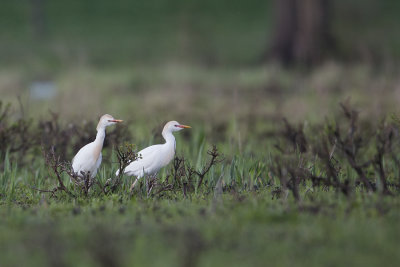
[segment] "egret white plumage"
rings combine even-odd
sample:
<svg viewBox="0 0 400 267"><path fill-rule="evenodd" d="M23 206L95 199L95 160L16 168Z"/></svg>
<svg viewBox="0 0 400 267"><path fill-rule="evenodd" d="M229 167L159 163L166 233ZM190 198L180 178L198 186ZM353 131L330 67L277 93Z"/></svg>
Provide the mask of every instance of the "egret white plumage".
<svg viewBox="0 0 400 267"><path fill-rule="evenodd" d="M164 144L153 145L146 148L138 152L139 158L128 165L124 170L124 174L126 174L129 176L136 176L137 179L135 181L132 185L131 189L133 188L137 181L145 175L153 175L157 174L159 170L169 164L170 161L174 158L176 146L176 141L173 132L179 131L185 128L192 128L189 126L180 124L176 121L170 121L163 127L162 135L165 140ZM119 170L116 173L117 176L119 174Z"/></svg>
<svg viewBox="0 0 400 267"><path fill-rule="evenodd" d="M106 114L101 117L97 126L97 132L96 139L92 142L88 144L81 148L75 156L72 161L72 167L74 172L79 176L83 171L86 176L90 174L90 178L94 178L96 176L98 168L100 167L102 159L102 150L105 137L105 131L106 127L113 125L117 123L122 122L122 120L114 119L110 114Z"/></svg>

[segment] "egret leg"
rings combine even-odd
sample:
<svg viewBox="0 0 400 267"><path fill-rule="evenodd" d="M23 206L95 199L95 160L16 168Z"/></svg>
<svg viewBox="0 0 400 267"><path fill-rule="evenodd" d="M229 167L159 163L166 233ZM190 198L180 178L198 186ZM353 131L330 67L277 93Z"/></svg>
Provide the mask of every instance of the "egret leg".
<svg viewBox="0 0 400 267"><path fill-rule="evenodd" d="M130 188L130 191L133 191L134 188L138 180L139 179L135 179L135 180L132 184Z"/></svg>

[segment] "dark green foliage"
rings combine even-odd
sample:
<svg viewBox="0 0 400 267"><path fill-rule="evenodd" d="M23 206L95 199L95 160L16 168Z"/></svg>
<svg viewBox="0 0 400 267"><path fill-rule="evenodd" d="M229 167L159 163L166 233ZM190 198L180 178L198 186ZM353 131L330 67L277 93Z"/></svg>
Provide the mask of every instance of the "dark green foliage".
<svg viewBox="0 0 400 267"><path fill-rule="evenodd" d="M185 197L195 192L212 192L218 180L223 177L222 191L259 190L273 186L279 186L273 191L283 193L288 189L296 201L300 201L302 188L309 184L314 191L321 187L343 193L346 197L352 197L356 191L367 192L388 195L397 195L400 187L397 175L400 168L399 161L398 125L395 120L382 122L376 126L358 120L357 112L346 102L341 106L343 116L337 118L335 122L328 122L323 125L312 126L312 136L300 125L295 127L285 120L283 130L277 130L272 139L276 149L272 153L268 162L257 160L253 163L243 158L223 163L222 157L215 144L207 153L210 159L198 161L196 167L187 156L178 156L174 159L170 173L160 177L148 177L141 182L139 188L145 188L147 197L158 195L162 192L182 192ZM51 120L39 121L36 128L31 119L18 119L15 124L8 123L15 114L10 113L10 107L6 106L2 113L2 130L3 162L6 157L17 158L19 164L24 164L24 154L35 154L40 143L44 150L46 163L60 184L57 188L67 192L67 187L62 184L64 171L88 197L90 189L96 184L100 185L91 191L95 196L99 190L106 194L119 192L124 180L122 176L95 181L74 177L68 158L89 140L80 136L89 133L94 136L94 122L89 122L81 126L73 124L61 124L56 114L51 114ZM117 148L115 153L118 165L121 170L131 161L137 158L134 146L128 143ZM131 139L129 132L125 126L124 130L113 130L107 138L109 143L116 144L120 141ZM228 174L223 169L231 169L230 179L223 178ZM17 142L7 141L14 136ZM29 136L30 141L22 142ZM217 167L222 163L222 170ZM106 144L104 149L110 149ZM88 174L81 174L87 178Z"/></svg>
<svg viewBox="0 0 400 267"><path fill-rule="evenodd" d="M317 266L329 264L360 266L372 266L379 262L391 263L398 260L397 245L399 238L398 224L400 161L399 126L395 118L378 122L360 120L355 109L345 102L341 107L342 114L322 124L292 124L285 120L280 128L273 129L267 137L257 139L258 145L247 143L243 153L229 154L228 144L220 142L205 152L204 132L193 127L194 132L178 140L177 155L171 165L157 176L141 178L136 189L129 191L133 180L122 175L115 177L113 173L138 157L135 146L124 141L132 138L128 133L125 137L116 135L115 140L120 145L112 151L109 146L104 149L111 163L104 162L94 181L83 174L79 177L72 173L70 164L57 151L70 151L69 147L81 142L75 134L68 134L64 124L52 114L48 124L52 133L59 136L44 146L44 157L36 156L40 141L26 148L24 156L35 156L31 166L21 165L25 160L9 161L21 153L18 149L4 154L0 183L0 265L50 266L54 265L115 266L147 265L156 266L219 266L224 263L233 266L262 266L267 262L276 266ZM31 124L26 134L30 136L38 132L37 126L47 124ZM16 249L20 249L20 257L11 256Z"/></svg>
<svg viewBox="0 0 400 267"><path fill-rule="evenodd" d="M238 65L255 64L260 61L265 50L271 46L274 24L273 19L277 12L272 1L248 0L221 1L205 0L201 1L157 0L135 2L124 0L110 2L105 0L76 2L62 1L28 1L22 2L6 0L0 11L1 21L0 25L1 49L0 54L5 65L26 65L38 72L37 63L49 73L68 65L74 68L75 64L87 64L99 66L139 63L143 64L176 61L194 62L205 65ZM332 26L338 51L333 57L338 59L361 60L378 64L400 58L398 48L399 38L397 33L399 4L396 0L375 1L371 0L353 0L349 1L332 1Z"/></svg>
<svg viewBox="0 0 400 267"><path fill-rule="evenodd" d="M25 118L24 113L22 107L19 113L12 112L10 104L5 104L0 100L0 158L2 163L7 152L9 152L17 158L21 158L27 151L33 147L38 145L38 139L30 135L30 134L34 132L33 127L32 128L33 123L32 119Z"/></svg>

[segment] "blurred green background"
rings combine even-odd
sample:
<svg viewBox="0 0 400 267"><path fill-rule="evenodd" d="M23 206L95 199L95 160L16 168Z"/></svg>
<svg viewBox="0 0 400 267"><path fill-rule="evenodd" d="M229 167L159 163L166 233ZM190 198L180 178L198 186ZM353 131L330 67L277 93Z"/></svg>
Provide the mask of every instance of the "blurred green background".
<svg viewBox="0 0 400 267"><path fill-rule="evenodd" d="M400 41L399 26L400 2L393 0L376 1L372 0L339 0L225 1L164 0L134 1L123 0L109 1L98 0L74 1L25 0L18 1L5 0L0 10L0 91L2 100L16 103L18 97L34 116L47 114L49 109L62 114L67 119L82 118L96 118L105 112L148 123L149 116L156 122L172 119L196 121L211 117L214 121L250 117L263 120L267 118L285 116L292 120L319 120L337 109L338 103L349 97L363 112L363 116L378 115L396 111L394 107L400 99L398 68Z"/></svg>
<svg viewBox="0 0 400 267"><path fill-rule="evenodd" d="M256 0L245 1L233 0L210 1L212 0L196 1L170 0L130 1L126 0L106 1L102 0L70 1L31 0L11 1L5 0L2 4L0 16L1 58L3 67L10 66L40 68L55 70L68 66L85 65L104 67L138 64L163 64L173 62L214 66L242 66L253 65L260 62L262 56L271 44L279 13L277 2ZM321 2L329 3L329 22L338 50L332 57L336 59L349 59L366 61L373 57L382 57L382 60L397 60L399 56L400 37L398 32L400 4L394 0L375 1L371 0L331 1L319 0L301 2L302 5L317 5ZM286 10L292 8L290 2L297 2L293 0L284 0ZM312 12L321 11L314 8Z"/></svg>

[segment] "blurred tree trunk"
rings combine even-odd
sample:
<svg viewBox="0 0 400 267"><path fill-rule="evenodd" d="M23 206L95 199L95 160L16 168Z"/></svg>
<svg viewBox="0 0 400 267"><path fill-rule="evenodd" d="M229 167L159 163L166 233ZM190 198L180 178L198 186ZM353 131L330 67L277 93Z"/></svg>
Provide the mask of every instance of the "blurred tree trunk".
<svg viewBox="0 0 400 267"><path fill-rule="evenodd" d="M319 62L331 53L335 47L334 40L331 30L331 0L275 0L275 7L276 13L274 25L272 45L267 54L268 59L272 58L286 65L299 64L309 66Z"/></svg>

